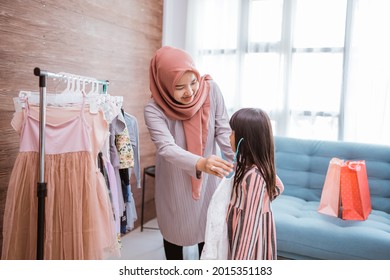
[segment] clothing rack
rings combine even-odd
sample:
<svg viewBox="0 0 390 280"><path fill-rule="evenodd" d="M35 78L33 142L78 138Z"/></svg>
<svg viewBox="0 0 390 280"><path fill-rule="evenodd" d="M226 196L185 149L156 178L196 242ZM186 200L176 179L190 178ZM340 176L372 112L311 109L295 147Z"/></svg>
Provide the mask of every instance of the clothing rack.
<svg viewBox="0 0 390 280"><path fill-rule="evenodd" d="M40 122L39 131L39 180L37 184L38 209L37 226L37 260L43 260L44 254L44 244L45 198L47 195L47 184L44 179L45 157L45 139L46 113L46 86L47 78L60 79L75 79L97 83L103 86L103 93L106 93L109 82L108 80L98 80L93 78L80 76L66 73L52 73L36 67L34 70L34 75L39 77L39 92L40 96L39 107L39 124Z"/></svg>

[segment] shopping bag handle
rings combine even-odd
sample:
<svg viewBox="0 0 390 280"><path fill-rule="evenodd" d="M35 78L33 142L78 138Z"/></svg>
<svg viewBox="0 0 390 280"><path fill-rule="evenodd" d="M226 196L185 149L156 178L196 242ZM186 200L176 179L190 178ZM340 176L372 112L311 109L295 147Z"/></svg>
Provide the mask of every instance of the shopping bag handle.
<svg viewBox="0 0 390 280"><path fill-rule="evenodd" d="M363 161L355 161L347 160L349 161L345 161L347 162L345 163L348 168L352 170L359 171L360 171L362 167L361 166L366 163Z"/></svg>
<svg viewBox="0 0 390 280"><path fill-rule="evenodd" d="M333 158L330 160L330 164L336 164L342 166L344 165L344 160L337 158Z"/></svg>

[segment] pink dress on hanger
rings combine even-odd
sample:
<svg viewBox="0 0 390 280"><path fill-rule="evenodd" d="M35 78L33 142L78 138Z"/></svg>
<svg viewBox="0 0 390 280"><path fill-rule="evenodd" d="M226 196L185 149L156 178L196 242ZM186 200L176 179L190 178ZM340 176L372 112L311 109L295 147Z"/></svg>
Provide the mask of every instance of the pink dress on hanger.
<svg viewBox="0 0 390 280"><path fill-rule="evenodd" d="M101 112L97 114L90 114L87 106L47 107L46 113L45 144L45 181L47 185L47 193L45 209L44 246L44 259L104 259L111 255L119 255L119 246L107 187L103 177L97 166L97 155L103 145L108 133L108 124ZM39 179L39 108L26 105L24 112L15 114L12 124L16 131L20 132L20 150L13 168L8 188L4 217L2 259L36 259L37 227L37 183Z"/></svg>

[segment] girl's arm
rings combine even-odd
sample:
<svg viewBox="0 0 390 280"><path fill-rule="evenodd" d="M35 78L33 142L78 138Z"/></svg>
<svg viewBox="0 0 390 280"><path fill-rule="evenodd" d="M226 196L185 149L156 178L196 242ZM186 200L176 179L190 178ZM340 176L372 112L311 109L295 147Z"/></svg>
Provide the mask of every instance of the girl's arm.
<svg viewBox="0 0 390 280"><path fill-rule="evenodd" d="M284 191L284 185L280 178L276 175L276 187L274 193L274 194L271 200L273 200L278 196Z"/></svg>

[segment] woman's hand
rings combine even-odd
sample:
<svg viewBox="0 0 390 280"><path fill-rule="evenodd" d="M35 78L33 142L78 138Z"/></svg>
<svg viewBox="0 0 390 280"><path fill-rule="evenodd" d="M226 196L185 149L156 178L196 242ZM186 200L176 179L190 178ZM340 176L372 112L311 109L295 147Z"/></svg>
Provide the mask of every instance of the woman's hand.
<svg viewBox="0 0 390 280"><path fill-rule="evenodd" d="M211 156L207 158L203 158L199 159L196 165L196 169L203 172L220 177L222 178L222 177L226 176L231 172L233 171L233 164L215 155L211 155Z"/></svg>

